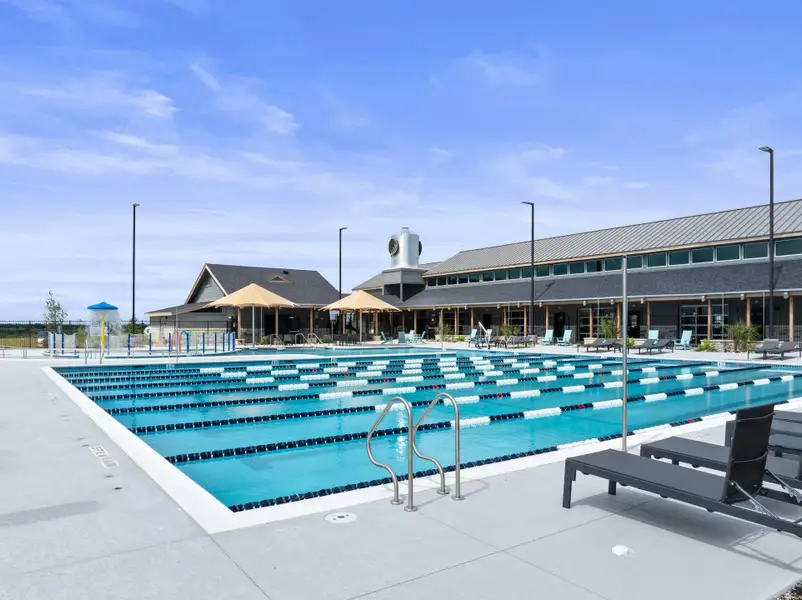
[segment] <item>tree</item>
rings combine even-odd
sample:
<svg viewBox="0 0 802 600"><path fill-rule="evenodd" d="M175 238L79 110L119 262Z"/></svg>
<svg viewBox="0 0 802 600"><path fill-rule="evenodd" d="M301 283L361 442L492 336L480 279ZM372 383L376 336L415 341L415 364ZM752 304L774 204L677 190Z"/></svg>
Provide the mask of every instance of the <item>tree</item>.
<svg viewBox="0 0 802 600"><path fill-rule="evenodd" d="M57 331L59 330L66 319L67 313L62 307L59 301L54 296L53 292L50 291L45 303L45 310L43 317L48 330Z"/></svg>

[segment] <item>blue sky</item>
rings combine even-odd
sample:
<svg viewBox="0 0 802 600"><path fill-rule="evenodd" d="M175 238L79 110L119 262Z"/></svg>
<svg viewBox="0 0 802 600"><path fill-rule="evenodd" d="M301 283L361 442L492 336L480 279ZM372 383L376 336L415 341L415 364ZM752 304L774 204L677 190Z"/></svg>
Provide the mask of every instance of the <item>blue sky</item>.
<svg viewBox="0 0 802 600"><path fill-rule="evenodd" d="M758 4L743 1L605 2L460 1L84 0L0 0L0 276L5 285L0 301L0 320L39 317L48 290L53 290L73 318L83 318L85 305L106 299L130 315L131 204L139 201L137 313L181 302L205 261L317 269L337 284L337 228L345 225L344 285L347 289L388 266L386 239L404 225L420 233L426 260L444 259L461 249L528 239L527 199L537 202L537 237L766 202L768 157L756 148L769 143L777 152L776 199L802 198L802 39L798 34L802 4L789 0Z"/></svg>

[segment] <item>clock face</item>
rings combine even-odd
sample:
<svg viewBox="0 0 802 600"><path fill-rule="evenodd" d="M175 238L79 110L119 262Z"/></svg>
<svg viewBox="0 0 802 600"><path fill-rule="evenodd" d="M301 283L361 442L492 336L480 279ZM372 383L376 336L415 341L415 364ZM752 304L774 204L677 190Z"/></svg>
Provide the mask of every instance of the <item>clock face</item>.
<svg viewBox="0 0 802 600"><path fill-rule="evenodd" d="M399 242L395 237L391 237L388 244L388 249L390 256L394 256L398 254L399 250Z"/></svg>
<svg viewBox="0 0 802 600"><path fill-rule="evenodd" d="M422 244L419 240L418 249L418 251L419 257L422 253L422 248L423 250Z"/></svg>

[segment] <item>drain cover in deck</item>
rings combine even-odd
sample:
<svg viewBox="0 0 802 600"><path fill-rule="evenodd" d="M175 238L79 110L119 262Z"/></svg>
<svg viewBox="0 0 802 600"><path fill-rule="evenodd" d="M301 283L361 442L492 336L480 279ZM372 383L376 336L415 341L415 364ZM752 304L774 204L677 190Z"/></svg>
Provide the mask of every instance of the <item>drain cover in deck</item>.
<svg viewBox="0 0 802 600"><path fill-rule="evenodd" d="M350 523L354 522L357 518L355 514L347 512L338 512L334 513L331 513L325 516L325 520L330 523L337 524L343 524Z"/></svg>

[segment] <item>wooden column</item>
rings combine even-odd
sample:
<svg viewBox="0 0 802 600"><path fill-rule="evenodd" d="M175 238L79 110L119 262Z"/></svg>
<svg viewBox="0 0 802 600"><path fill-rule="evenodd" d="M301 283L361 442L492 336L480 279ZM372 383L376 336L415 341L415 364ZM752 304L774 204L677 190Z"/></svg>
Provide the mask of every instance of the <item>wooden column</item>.
<svg viewBox="0 0 802 600"><path fill-rule="evenodd" d="M275 332L277 336L279 333L279 309L275 307L274 312L274 320Z"/></svg>
<svg viewBox="0 0 802 600"><path fill-rule="evenodd" d="M789 294L788 300L789 320L789 341L794 341L794 296Z"/></svg>
<svg viewBox="0 0 802 600"><path fill-rule="evenodd" d="M749 327L751 326L751 298L747 297L745 300L746 304L745 305L745 311L746 313L745 318L746 326Z"/></svg>
<svg viewBox="0 0 802 600"><path fill-rule="evenodd" d="M475 323L474 320L474 310L472 307L470 310L470 326L472 331L474 328Z"/></svg>
<svg viewBox="0 0 802 600"><path fill-rule="evenodd" d="M523 335L528 335L528 308L524 310L524 314L523 321L524 321L523 328Z"/></svg>
<svg viewBox="0 0 802 600"><path fill-rule="evenodd" d="M546 305L545 309L545 327L548 331L549 327L550 315L550 310L549 305Z"/></svg>
<svg viewBox="0 0 802 600"><path fill-rule="evenodd" d="M310 334L314 332L314 308L310 308L309 311L310 324L309 325L309 332Z"/></svg>
<svg viewBox="0 0 802 600"><path fill-rule="evenodd" d="M374 312L373 317L373 336L378 335L378 312Z"/></svg>
<svg viewBox="0 0 802 600"><path fill-rule="evenodd" d="M707 331L708 329L707 338L712 340L712 300L708 297L707 306L708 311L707 326Z"/></svg>
<svg viewBox="0 0 802 600"><path fill-rule="evenodd" d="M616 303L616 317L617 329L620 333L622 331L621 322L621 305L620 303Z"/></svg>
<svg viewBox="0 0 802 600"><path fill-rule="evenodd" d="M237 307L237 330L236 337L240 340L242 339L241 334L242 323L241 316L241 308Z"/></svg>
<svg viewBox="0 0 802 600"><path fill-rule="evenodd" d="M459 307L455 308L454 319L454 336L459 335Z"/></svg>
<svg viewBox="0 0 802 600"><path fill-rule="evenodd" d="M651 305L650 301L646 301L646 314L647 330L651 330L652 329L651 324Z"/></svg>
<svg viewBox="0 0 802 600"><path fill-rule="evenodd" d="M413 327L416 333L417 333L417 310L414 310L413 313Z"/></svg>
<svg viewBox="0 0 802 600"><path fill-rule="evenodd" d="M502 308L502 324L506 326L507 324L507 307L505 306L503 307Z"/></svg>
<svg viewBox="0 0 802 600"><path fill-rule="evenodd" d="M590 309L589 330L589 337L593 338L595 337L594 330L594 315L592 307Z"/></svg>

